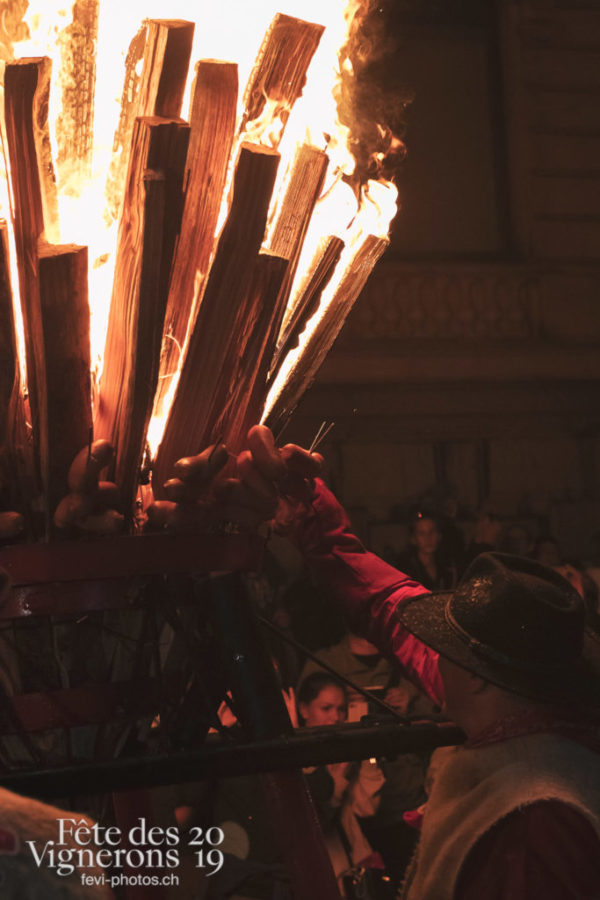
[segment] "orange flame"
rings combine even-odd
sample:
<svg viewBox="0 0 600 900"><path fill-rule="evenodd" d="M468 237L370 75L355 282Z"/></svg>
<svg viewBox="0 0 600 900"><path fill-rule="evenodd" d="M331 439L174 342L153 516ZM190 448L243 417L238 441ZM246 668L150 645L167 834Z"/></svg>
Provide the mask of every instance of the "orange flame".
<svg viewBox="0 0 600 900"><path fill-rule="evenodd" d="M272 116L273 104L267 102L260 119L251 123L242 138L272 146L277 144L282 157L270 215L272 222L288 166L299 142L309 142L326 151L330 161L324 190L306 237L296 279L297 287L322 235L339 234L346 246L334 277L322 299L320 308L307 325L307 335L317 325L362 237L367 234L386 235L396 208L396 191L392 184L370 181L357 195L345 180L353 173L355 164L349 148L349 130L339 123L334 93L341 71L352 73L351 59L339 59L340 48L344 46L355 16L362 14L363 0L320 0L225 0L199 7L198 0L169 0L168 16L197 21L189 80L183 115L187 113L194 63L198 58L234 59L238 64L240 85L246 82L265 31L276 13L283 13L325 25L324 34L310 67L304 93L292 109L280 144L283 123ZM58 173L61 239L89 245L92 362L98 377L108 318L115 251L116 227L106 228L103 217L105 202L104 190L118 118L125 57L130 41L144 19L165 17L165 0L99 0L96 55L97 77L95 90L93 151L87 172L76 171L66 163ZM61 94L59 57L65 50L64 34L72 23L73 13L62 0L30 0L26 18L31 40L15 46L15 55L50 55L54 60L50 115L52 128L59 118L58 102ZM149 435L155 452L162 434L163 420L153 419ZM283 367L268 399L267 410L271 408L285 375ZM228 209L224 201L219 228ZM98 0L78 0L92 4Z"/></svg>

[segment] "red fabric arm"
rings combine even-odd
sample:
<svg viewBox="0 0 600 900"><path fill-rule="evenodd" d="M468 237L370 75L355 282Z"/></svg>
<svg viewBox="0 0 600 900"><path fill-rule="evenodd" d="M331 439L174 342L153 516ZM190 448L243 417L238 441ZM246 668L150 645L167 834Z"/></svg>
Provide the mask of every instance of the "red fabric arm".
<svg viewBox="0 0 600 900"><path fill-rule="evenodd" d="M353 628L363 634L377 646L383 654L396 657L410 678L418 684L436 704L441 705L443 694L438 668L438 654L406 631L395 612L406 598L427 592L423 587L367 550L353 533L347 515L332 493L320 479L316 479L309 512L296 523L295 535L297 543L317 576L344 609Z"/></svg>

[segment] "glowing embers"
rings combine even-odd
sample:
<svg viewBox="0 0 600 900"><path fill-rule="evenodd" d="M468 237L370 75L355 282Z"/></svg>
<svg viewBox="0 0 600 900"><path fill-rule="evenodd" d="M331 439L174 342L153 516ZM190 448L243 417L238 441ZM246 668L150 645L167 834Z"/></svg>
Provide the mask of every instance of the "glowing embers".
<svg viewBox="0 0 600 900"><path fill-rule="evenodd" d="M129 505L134 501L138 471L149 439L155 463L153 487L159 494L175 459L195 453L220 436L239 450L246 429L264 414L279 423L289 415L321 362L382 250L396 206L394 186L369 180L354 164L351 126L339 123L334 91L341 75L351 79L354 68L346 49L362 5L354 3L344 12L337 0L303 0L300 20L291 4L226 2L199 12L196 3L172 0L169 14L198 17L198 27L179 19L139 21L143 15L160 13L154 0L139 6L81 0L68 14L45 0L36 12L40 53L56 54L55 72L63 73L52 85L50 106L58 185L60 233L89 246L89 288L92 317L92 364L102 373L94 404L95 438L106 437L117 446L114 472ZM45 326L35 323L39 301L39 260L34 280L23 261L41 235L50 238L52 185L47 148L34 141L24 172L44 172L37 202L45 204L28 233L27 246L17 240L28 362L32 372L33 436L37 459L43 459L54 425L40 386L45 362L33 337ZM395 139L383 125L370 156L380 165ZM189 62L208 55L237 63L203 58L188 72ZM31 202L14 192L18 205ZM190 126L178 118L183 107Z"/></svg>

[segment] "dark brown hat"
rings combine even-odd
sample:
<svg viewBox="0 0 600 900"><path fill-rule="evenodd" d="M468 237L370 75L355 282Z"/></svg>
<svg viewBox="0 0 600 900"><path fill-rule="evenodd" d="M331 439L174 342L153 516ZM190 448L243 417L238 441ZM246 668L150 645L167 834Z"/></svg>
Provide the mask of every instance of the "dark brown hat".
<svg viewBox="0 0 600 900"><path fill-rule="evenodd" d="M466 669L507 690L542 701L567 702L600 709L600 638L585 630L583 601L571 585L555 571L532 560L501 553L483 553L471 563L454 591L419 595L407 601L398 613L407 630L445 657Z"/></svg>

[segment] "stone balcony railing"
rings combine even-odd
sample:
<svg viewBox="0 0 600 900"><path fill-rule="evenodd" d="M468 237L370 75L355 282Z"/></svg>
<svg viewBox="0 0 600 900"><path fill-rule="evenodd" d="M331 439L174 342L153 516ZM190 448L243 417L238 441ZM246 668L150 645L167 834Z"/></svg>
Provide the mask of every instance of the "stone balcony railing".
<svg viewBox="0 0 600 900"><path fill-rule="evenodd" d="M319 375L319 381L338 381L435 380L440 378L545 379L565 378L587 380L600 378L600 267L556 264L478 263L408 263L383 261L373 274Z"/></svg>
<svg viewBox="0 0 600 900"><path fill-rule="evenodd" d="M383 262L372 276L345 327L344 340L396 339L482 341L563 341L600 342L600 267L580 268L502 264L449 263L445 264L387 263Z"/></svg>

